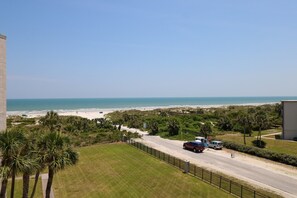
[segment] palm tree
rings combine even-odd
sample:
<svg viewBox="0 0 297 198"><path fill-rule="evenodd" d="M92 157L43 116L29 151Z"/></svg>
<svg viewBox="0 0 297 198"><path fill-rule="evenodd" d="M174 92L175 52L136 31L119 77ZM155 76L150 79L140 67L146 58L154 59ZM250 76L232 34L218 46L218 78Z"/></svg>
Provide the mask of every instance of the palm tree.
<svg viewBox="0 0 297 198"><path fill-rule="evenodd" d="M41 171L45 168L45 164L43 160L41 152L38 153L39 158L38 156L38 163L37 161L38 167L35 171L37 172L35 172L34 183L32 193L31 192L30 198L33 198L35 194L37 185L38 183L39 178L40 174Z"/></svg>
<svg viewBox="0 0 297 198"><path fill-rule="evenodd" d="M35 194L40 174L40 172L44 169L46 165L45 164L45 152L43 142L44 134L37 133L35 137L35 148L37 152L35 152L35 154L37 161L38 166L35 170L35 175L33 189L30 197L33 198Z"/></svg>
<svg viewBox="0 0 297 198"><path fill-rule="evenodd" d="M150 131L150 135L156 135L157 134L159 130L158 123L157 121L153 121L149 126Z"/></svg>
<svg viewBox="0 0 297 198"><path fill-rule="evenodd" d="M243 127L244 137L244 143L246 146L246 134L247 130L250 131L251 131L252 123L253 119L252 118L249 114L245 113L241 113L238 118L238 120L237 118L239 124Z"/></svg>
<svg viewBox="0 0 297 198"><path fill-rule="evenodd" d="M6 192L8 180L8 178L10 174L10 168L6 166L1 166L0 169L0 178L2 178L1 191L0 197L3 198L7 197L6 196Z"/></svg>
<svg viewBox="0 0 297 198"><path fill-rule="evenodd" d="M15 178L17 171L23 167L26 162L25 161L20 154L24 141L24 136L21 132L17 131L5 131L4 133L0 134L0 149L2 154L1 159L2 157L1 166L4 167L9 170L6 170L8 174L6 175L11 175L12 179L11 188L11 196L9 197L14 198ZM0 197L5 197L6 193L6 191L7 181L8 177L4 177L2 181L2 186L1 190Z"/></svg>
<svg viewBox="0 0 297 198"><path fill-rule="evenodd" d="M78 153L76 152L70 147L69 140L67 137L63 136L59 133L55 132L56 133L50 133L45 136L43 140L43 149L41 150L45 151L44 160L46 164L48 167L48 181L46 189L46 198L49 198L52 184L55 172L56 172L61 169L68 165L74 165L78 160Z"/></svg>
<svg viewBox="0 0 297 198"><path fill-rule="evenodd" d="M23 159L23 163L22 166L19 167L20 171L23 172L23 198L28 198L29 186L30 180L30 176L34 171L38 170L40 166L39 163L38 149L36 145L36 141L38 137L36 133L31 133L26 136L25 142L23 146L21 151L21 155Z"/></svg>
<svg viewBox="0 0 297 198"><path fill-rule="evenodd" d="M207 137L211 132L212 134L212 127L210 122L206 122L206 123L201 125L200 131L204 136L206 139Z"/></svg>
<svg viewBox="0 0 297 198"><path fill-rule="evenodd" d="M28 198L29 188L30 179L30 175L39 167L38 161L36 159L26 158L25 158L24 162L20 168L19 169L22 173L23 171L23 198Z"/></svg>
<svg viewBox="0 0 297 198"><path fill-rule="evenodd" d="M60 125L60 118L57 112L51 111L49 111L44 117L40 119L40 122L43 126L48 127L51 132L52 132L56 129L59 129Z"/></svg>
<svg viewBox="0 0 297 198"><path fill-rule="evenodd" d="M227 115L225 115L221 117L218 122L218 128L223 129L221 130L227 131L232 130L232 126L233 128L231 120Z"/></svg>
<svg viewBox="0 0 297 198"><path fill-rule="evenodd" d="M179 122L176 120L170 120L168 124L168 128L169 134L170 136L177 135L179 133L180 125L179 127Z"/></svg>
<svg viewBox="0 0 297 198"><path fill-rule="evenodd" d="M267 115L264 111L258 111L255 115L255 123L259 131L258 132L257 138L258 146L261 147L261 133L262 129L267 128L269 124L269 121Z"/></svg>

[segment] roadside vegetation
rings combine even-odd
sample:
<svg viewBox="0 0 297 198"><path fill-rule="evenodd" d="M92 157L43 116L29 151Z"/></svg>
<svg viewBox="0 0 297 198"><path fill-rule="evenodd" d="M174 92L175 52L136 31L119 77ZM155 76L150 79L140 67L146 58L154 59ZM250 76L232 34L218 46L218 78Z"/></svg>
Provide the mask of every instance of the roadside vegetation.
<svg viewBox="0 0 297 198"><path fill-rule="evenodd" d="M146 130L152 135L158 135L165 138L183 140L194 140L195 136L202 136L210 139L217 139L225 141L225 146L231 149L262 157L276 161L296 166L297 162L297 142L278 140L281 135L271 135L274 139L267 139L262 137L262 135L272 134L276 132L281 132L281 126L282 122L281 113L281 104L274 104L272 105L250 106L234 106L215 108L179 108L159 109L148 111L141 111L135 110L114 112L109 115L110 120L120 125L125 125L129 127Z"/></svg>
<svg viewBox="0 0 297 198"><path fill-rule="evenodd" d="M179 170L126 144L118 143L113 144L103 144L80 148L79 150L80 156L80 160L75 167L70 167L57 173L57 175L54 186L54 192L56 197L107 197L234 197L206 183L186 174Z"/></svg>
<svg viewBox="0 0 297 198"><path fill-rule="evenodd" d="M278 153L283 153L297 157L297 142L291 141L285 141L277 139L272 139L262 138L262 140L264 143L263 147L264 146L263 150L267 150L272 151ZM239 145L244 145L244 142L241 134L239 133L235 134L231 134L221 135L216 136L216 138L222 140L226 142L227 141L235 143ZM246 145L249 146L254 147L255 145L255 139L256 139L254 135L250 136L252 137L247 137L246 140ZM272 133L271 131L267 130L267 134ZM270 136L272 137L276 136L274 135Z"/></svg>
<svg viewBox="0 0 297 198"><path fill-rule="evenodd" d="M132 128L138 128L146 130L153 135L160 135L160 136L172 139L193 140L195 136L213 137L217 135L221 135L239 132L243 134L243 138L252 136L253 131L257 131L256 139L259 147L261 147L261 135L264 130L279 128L282 124L281 115L281 104L276 104L274 105L250 106L233 106L217 108L181 108L159 109L148 111L133 110L125 111L117 111L109 114L109 117L112 122L121 125L125 125Z"/></svg>
<svg viewBox="0 0 297 198"><path fill-rule="evenodd" d="M56 185L57 181L53 182L61 170L68 166L77 164L84 165L85 173L74 171L77 176L64 176L59 179L69 185L62 188L68 189L65 194L58 189L58 195L67 197L67 191L81 191L80 186L73 185L72 180L84 173L87 178L93 171L94 176L104 173L98 173L89 166L96 162L96 167L100 167L102 163L108 171L112 167L102 161L108 156L115 161L122 159L126 155L117 153L117 149L111 153L106 150L106 156L95 153L87 148L98 148L93 144L118 142L125 139L140 137L136 134L120 130L122 125L147 130L152 135L159 135L166 138L185 140L193 140L195 136L202 136L210 138L219 138L225 141L231 141L230 148L244 152L239 145L245 145L253 148L256 147L261 150L265 149L281 153L291 149L290 157L294 155L296 148L295 142L289 145L284 141L284 146L279 146L271 140L263 139L262 135L271 133L279 130L282 122L280 114L281 107L278 103L274 105L252 106L232 106L224 108L184 108L158 109L150 111L140 111L136 110L112 112L108 117L90 120L75 116L60 116L52 111L40 118L26 118L26 116L12 116L8 118L8 130L0 135L0 147L2 162L0 168L1 185L0 198L5 197L8 192L11 198L19 194L19 190L14 189L21 184L17 178L22 177L22 197L33 197L39 194L37 187L40 182L40 172L47 172L49 177L46 189L46 197L48 198L52 185ZM140 165L133 161L131 156L126 156L132 163L123 167L141 167L143 172L144 161L139 160ZM86 151L89 158L79 163L78 147L85 156ZM296 162L296 158L289 158L268 153L275 158L283 158ZM109 181L110 183L121 182L126 175ZM92 186L92 181L82 181L77 184ZM158 183L151 178L147 178L146 183ZM138 170L138 175L132 175L131 180L142 176ZM104 182L98 191L103 192L106 188ZM115 193L124 193L123 186L117 186L123 189ZM177 184L172 182L169 191ZM115 177L122 174L116 171ZM34 182L30 181L30 177L34 177ZM98 192L96 190L95 195L89 194L96 197ZM156 172L148 174L162 174ZM207 193L207 190L200 193ZM75 170L75 167L69 169Z"/></svg>
<svg viewBox="0 0 297 198"><path fill-rule="evenodd" d="M122 132L109 121L105 119L100 119L90 120L74 116L60 117L56 112L50 111L44 117L38 118L27 118L24 116L13 116L8 118L8 130L4 132L0 133L0 149L2 162L0 168L1 185L0 198L5 197L9 194L11 198L16 196L19 197L20 193L19 187L16 191L16 184L20 185L19 177L22 177L22 191L21 196L25 198L28 197L34 197L39 190L37 187L40 180L40 174L43 170L48 173L48 180L46 188L46 198L49 198L55 174L60 170L67 166L76 164L78 160L78 154L73 147L92 145L98 143L115 142L119 141L123 138L138 137L136 133ZM34 182L30 181L30 177L34 177Z"/></svg>
<svg viewBox="0 0 297 198"><path fill-rule="evenodd" d="M51 131L55 130L69 138L72 145L78 147L91 145L99 143L104 143L120 141L124 137L129 138L134 137L138 137L138 135L130 132L121 131L110 121L104 118L100 118L91 120L84 118L76 116L60 116L54 112L49 112L46 116L39 118L28 118L20 116L10 116L8 119L8 130L31 131L38 133L43 133L43 131Z"/></svg>

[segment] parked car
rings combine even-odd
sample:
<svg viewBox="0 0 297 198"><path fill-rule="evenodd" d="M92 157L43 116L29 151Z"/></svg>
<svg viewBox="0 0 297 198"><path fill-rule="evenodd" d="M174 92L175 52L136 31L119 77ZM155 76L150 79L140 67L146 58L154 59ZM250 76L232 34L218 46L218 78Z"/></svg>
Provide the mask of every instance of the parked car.
<svg viewBox="0 0 297 198"><path fill-rule="evenodd" d="M223 142L221 141L211 141L208 146L209 148L218 149L222 149L223 147Z"/></svg>
<svg viewBox="0 0 297 198"><path fill-rule="evenodd" d="M201 142L194 141L190 142L187 142L183 144L183 148L186 149L191 150L195 152L203 152L203 151L205 148L204 144Z"/></svg>
<svg viewBox="0 0 297 198"><path fill-rule="evenodd" d="M207 147L208 147L209 142L205 137L201 137L197 136L199 137L195 137L195 142L202 142L206 148Z"/></svg>

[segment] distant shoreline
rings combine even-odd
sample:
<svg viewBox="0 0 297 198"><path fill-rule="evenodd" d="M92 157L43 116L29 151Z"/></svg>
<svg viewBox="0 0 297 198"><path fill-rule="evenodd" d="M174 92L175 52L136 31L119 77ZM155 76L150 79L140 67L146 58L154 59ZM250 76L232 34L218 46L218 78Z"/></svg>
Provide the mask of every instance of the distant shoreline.
<svg viewBox="0 0 297 198"><path fill-rule="evenodd" d="M106 114L111 113L116 111L137 110L145 111L146 110L164 109L177 108L225 108L231 106L253 106L268 105L272 105L280 102L269 102L267 103L255 103L233 104L228 104L206 105L177 105L161 106L141 107L137 107L115 108L91 108L69 109L58 109L52 110L63 116L78 116L90 119L99 118L103 118ZM7 111L7 116L14 116L16 115L20 116L25 115L29 118L44 116L49 110L34 110L30 111Z"/></svg>
<svg viewBox="0 0 297 198"><path fill-rule="evenodd" d="M293 97L280 96L276 97L197 97L163 98L95 98L73 99L7 99L7 111L10 112L23 112L23 113L35 111L39 112L51 110L64 111L77 111L108 110L137 109L141 109L148 108L146 109L164 108L187 107L199 107L203 108L212 107L226 106L233 105L253 105L266 104L277 103L283 100L297 100L297 96Z"/></svg>

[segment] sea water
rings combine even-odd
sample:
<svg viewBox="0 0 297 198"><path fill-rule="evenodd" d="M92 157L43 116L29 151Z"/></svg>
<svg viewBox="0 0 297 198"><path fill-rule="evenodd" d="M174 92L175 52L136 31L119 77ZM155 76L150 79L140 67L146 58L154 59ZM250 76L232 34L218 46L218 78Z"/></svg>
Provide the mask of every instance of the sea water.
<svg viewBox="0 0 297 198"><path fill-rule="evenodd" d="M297 100L297 96L295 97L280 96L276 97L190 97L168 98L93 98L71 99L7 99L7 111L34 111L57 110L65 110L88 109L117 109L155 107L160 107L193 106L203 106L226 105L235 105L252 104L256 104L277 103L283 100Z"/></svg>

